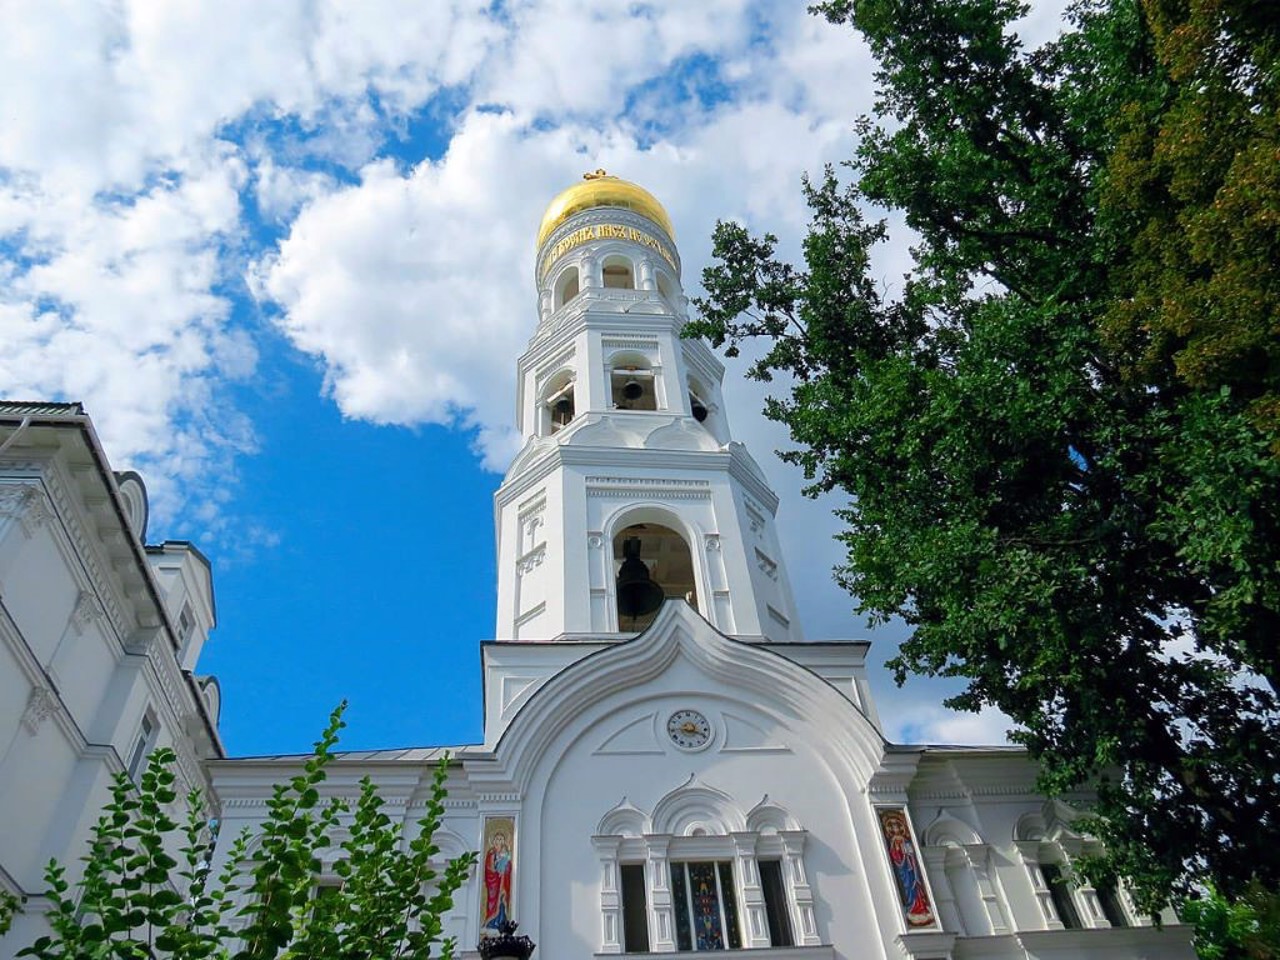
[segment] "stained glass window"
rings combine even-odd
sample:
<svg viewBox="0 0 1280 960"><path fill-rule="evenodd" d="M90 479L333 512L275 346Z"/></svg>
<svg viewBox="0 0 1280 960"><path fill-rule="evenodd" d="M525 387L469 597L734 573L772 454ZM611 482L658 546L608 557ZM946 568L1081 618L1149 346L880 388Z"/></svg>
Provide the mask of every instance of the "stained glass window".
<svg viewBox="0 0 1280 960"><path fill-rule="evenodd" d="M671 864L671 871L678 951L738 949L741 944L731 862L727 861L702 861Z"/></svg>
<svg viewBox="0 0 1280 960"><path fill-rule="evenodd" d="M681 951L689 951L693 949L691 936L690 919L690 913L688 907L688 894L685 870L683 864L671 864L672 893L675 910L675 917L677 949Z"/></svg>

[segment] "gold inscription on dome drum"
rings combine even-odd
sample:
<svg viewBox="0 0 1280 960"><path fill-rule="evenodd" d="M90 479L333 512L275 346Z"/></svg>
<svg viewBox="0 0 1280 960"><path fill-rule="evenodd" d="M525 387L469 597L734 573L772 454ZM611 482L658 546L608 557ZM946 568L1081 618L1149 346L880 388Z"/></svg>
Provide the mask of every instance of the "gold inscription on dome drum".
<svg viewBox="0 0 1280 960"><path fill-rule="evenodd" d="M567 253L584 244L595 240L620 239L643 245L657 252L673 269L677 269L673 256L657 238L648 233L633 227L617 224L606 223L580 228L568 234L556 243L547 253L541 273L543 278L559 259Z"/></svg>

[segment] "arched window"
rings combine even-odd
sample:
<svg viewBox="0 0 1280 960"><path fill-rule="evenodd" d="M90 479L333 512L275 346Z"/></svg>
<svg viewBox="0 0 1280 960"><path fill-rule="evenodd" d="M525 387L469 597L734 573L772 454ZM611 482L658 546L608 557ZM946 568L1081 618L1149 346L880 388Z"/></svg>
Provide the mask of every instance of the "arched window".
<svg viewBox="0 0 1280 960"><path fill-rule="evenodd" d="M630 260L624 257L615 255L604 259L602 270L602 283L605 288L626 289L635 289L636 285L633 266Z"/></svg>
<svg viewBox="0 0 1280 960"><path fill-rule="evenodd" d="M553 434L567 426L576 415L573 374L569 371L563 371L548 382L543 391L543 396L540 404L539 435L546 436Z"/></svg>
<svg viewBox="0 0 1280 960"><path fill-rule="evenodd" d="M554 308L558 309L579 294L580 286L579 272L577 266L571 266L565 270L557 280L554 301Z"/></svg>
<svg viewBox="0 0 1280 960"><path fill-rule="evenodd" d="M668 598L684 598L697 609L695 578L691 551L688 544L680 534L670 528L654 523L634 523L620 530L612 540L619 630L629 632L642 630L652 622L664 600Z"/></svg>
<svg viewBox="0 0 1280 960"><path fill-rule="evenodd" d="M652 411L657 410L657 386L654 372L645 358L637 355L627 355L614 358L611 365L610 380L612 405L614 409Z"/></svg>

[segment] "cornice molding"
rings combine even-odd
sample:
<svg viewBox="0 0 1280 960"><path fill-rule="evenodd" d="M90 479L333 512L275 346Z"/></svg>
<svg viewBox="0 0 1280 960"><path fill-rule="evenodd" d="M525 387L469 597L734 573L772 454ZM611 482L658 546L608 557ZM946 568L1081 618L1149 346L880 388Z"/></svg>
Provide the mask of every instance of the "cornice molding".
<svg viewBox="0 0 1280 960"><path fill-rule="evenodd" d="M708 474L728 474L740 483L745 479L758 488L763 482L762 478L753 478L750 472L740 475L733 470L734 454L733 450L682 450L639 448L622 448L561 445L553 441L507 478L495 494L495 504L500 510L528 496L531 489L559 469L572 466L579 467L613 468L625 475L633 475L637 472L670 473L688 470ZM767 487L762 487L766 500L776 505L777 499ZM751 489L753 496L761 496L760 490Z"/></svg>
<svg viewBox="0 0 1280 960"><path fill-rule="evenodd" d="M709 481L675 479L595 476L586 478L586 496L597 498L651 499L660 501L681 500L705 500L711 498L711 485Z"/></svg>

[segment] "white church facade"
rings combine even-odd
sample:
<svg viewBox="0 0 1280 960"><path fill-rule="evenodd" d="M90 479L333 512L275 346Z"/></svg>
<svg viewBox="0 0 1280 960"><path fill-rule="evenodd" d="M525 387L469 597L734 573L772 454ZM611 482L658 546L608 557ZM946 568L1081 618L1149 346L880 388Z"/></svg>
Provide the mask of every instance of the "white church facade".
<svg viewBox="0 0 1280 960"><path fill-rule="evenodd" d="M206 761L224 755L217 727L220 697L216 680L195 674L200 651L216 620L210 563L186 541L146 545L147 495L137 473L113 473L90 421L80 404L0 402L0 889L28 901L9 934L0 938L0 958L8 958L43 932L44 867L52 858L69 865L75 877L92 827L109 796L112 777L123 770L136 779L154 748L173 748L180 796L194 788L211 793Z"/></svg>
<svg viewBox="0 0 1280 960"><path fill-rule="evenodd" d="M895 745L886 741L867 685L864 642L807 642L801 632L775 527L776 498L750 453L734 439L721 394L722 366L703 342L680 339L686 308L672 226L660 203L639 186L596 172L552 201L537 237L537 327L518 365L517 421L525 441L496 496L498 563L496 639L482 646L484 743L451 748L447 812L437 840L445 857L476 849L481 857L444 929L468 950L505 920L518 920L544 960L701 951L750 951L762 960L894 958L1183 958L1192 956L1187 929L1170 922L1160 929L1135 912L1122 890L1056 883L1093 841L1073 831L1071 806L1035 794L1035 768L1018 749ZM330 790L352 790L364 775L376 781L389 811L409 824L421 817L439 747L340 754L330 767ZM198 759L220 805L223 837L262 821L272 785L299 770L303 756L223 759L214 737ZM0 521L0 585L8 586L10 549L28 543L20 518ZM20 710L0 711L0 737L22 738ZM0 866L10 870L9 834L0 824ZM8 461L0 457L0 481L11 482ZM328 862L318 884L336 879Z"/></svg>

